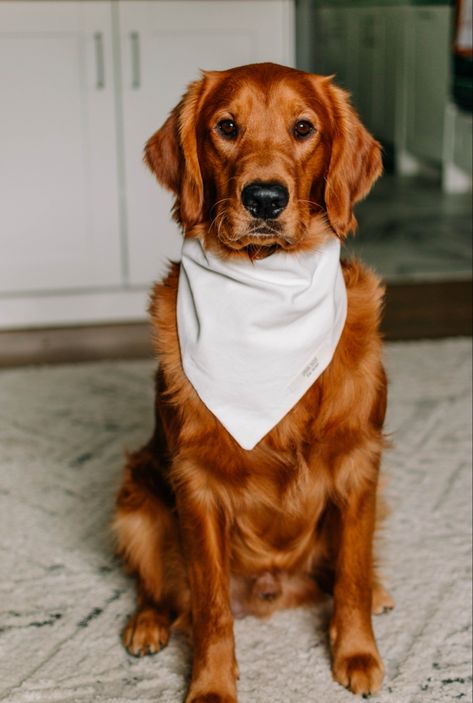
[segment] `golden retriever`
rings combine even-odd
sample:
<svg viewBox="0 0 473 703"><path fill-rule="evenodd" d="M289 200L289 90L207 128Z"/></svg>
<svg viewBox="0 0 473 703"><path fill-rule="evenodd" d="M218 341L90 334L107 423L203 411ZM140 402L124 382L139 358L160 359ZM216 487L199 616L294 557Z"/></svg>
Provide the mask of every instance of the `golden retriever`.
<svg viewBox="0 0 473 703"><path fill-rule="evenodd" d="M236 703L238 670L234 649L233 618L248 613L265 617L276 609L316 602L321 590L333 594L333 613L330 628L333 677L357 694L372 694L382 685L383 667L373 633L371 615L392 607L392 601L376 577L373 554L379 466L384 440L382 431L386 404L386 378L382 362L382 346L378 329L383 290L377 277L355 260L342 263L347 295L347 318L330 364L297 403L251 450L243 449L202 401L183 370L176 317L179 264L173 264L165 280L154 287L150 308L158 367L156 378L155 432L145 447L128 457L123 483L119 492L114 527L120 554L137 580L138 606L123 632L124 645L132 655L154 654L167 643L171 629L189 628L192 634L193 668L187 703ZM198 238L204 249L223 259L258 261L281 254L315 251L328 236L342 239L357 227L352 205L365 196L382 171L380 146L361 124L344 91L335 86L331 79L264 62L220 72L204 72L145 146L145 161L160 183L175 194L174 215L186 238Z"/></svg>

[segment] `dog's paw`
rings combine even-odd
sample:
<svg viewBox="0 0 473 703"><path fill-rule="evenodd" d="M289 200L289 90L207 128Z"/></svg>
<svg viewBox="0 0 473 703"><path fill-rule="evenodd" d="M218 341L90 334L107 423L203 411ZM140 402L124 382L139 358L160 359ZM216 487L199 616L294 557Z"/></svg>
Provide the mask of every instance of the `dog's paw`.
<svg viewBox="0 0 473 703"><path fill-rule="evenodd" d="M169 638L169 625L165 617L153 608L146 608L136 612L129 620L122 634L122 641L129 654L139 657L159 652L163 647L167 645Z"/></svg>
<svg viewBox="0 0 473 703"><path fill-rule="evenodd" d="M237 703L237 699L235 697L225 694L221 694L213 692L209 692L193 696L192 694L186 699L186 703Z"/></svg>
<svg viewBox="0 0 473 703"><path fill-rule="evenodd" d="M346 656L338 656L334 659L333 668L333 675L335 680L343 686L349 689L355 694L368 695L375 693L380 689L384 676L384 667L379 655L368 653L361 653L356 655Z"/></svg>
<svg viewBox="0 0 473 703"><path fill-rule="evenodd" d="M392 597L388 591L380 584L373 585L372 602L372 613L377 615L382 614L391 610L395 608L395 603Z"/></svg>

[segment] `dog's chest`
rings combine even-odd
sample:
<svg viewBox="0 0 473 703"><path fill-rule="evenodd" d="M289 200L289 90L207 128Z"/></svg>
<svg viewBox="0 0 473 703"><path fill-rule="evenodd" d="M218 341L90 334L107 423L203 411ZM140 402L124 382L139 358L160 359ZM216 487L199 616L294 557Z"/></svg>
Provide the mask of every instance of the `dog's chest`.
<svg viewBox="0 0 473 703"><path fill-rule="evenodd" d="M325 503L325 494L320 481L303 459L283 471L274 470L273 476L263 473L257 473L248 479L246 487L235 504L232 534L232 555L234 565L240 566L243 571L256 572L267 569L287 570L308 560L313 549L314 530Z"/></svg>

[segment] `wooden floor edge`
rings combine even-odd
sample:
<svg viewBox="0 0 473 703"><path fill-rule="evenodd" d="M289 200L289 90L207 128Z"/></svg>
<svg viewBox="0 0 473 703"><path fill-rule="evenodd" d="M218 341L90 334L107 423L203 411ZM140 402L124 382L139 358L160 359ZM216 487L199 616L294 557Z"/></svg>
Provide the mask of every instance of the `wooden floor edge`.
<svg viewBox="0 0 473 703"><path fill-rule="evenodd" d="M386 340L412 340L425 338L429 339L458 336L472 336L472 280L433 282L391 284L387 286L384 314L381 327Z"/></svg>
<svg viewBox="0 0 473 703"><path fill-rule="evenodd" d="M120 359L152 359L151 330L148 322L110 324L23 330L0 331L0 368L14 367L38 364L51 364ZM388 284L382 326L383 337L388 341L426 339L459 336L472 336L472 281Z"/></svg>
<svg viewBox="0 0 473 703"><path fill-rule="evenodd" d="M153 358L150 324L146 322L137 323L110 324L6 331L0 331L0 368L39 364L54 364L119 359L134 359Z"/></svg>

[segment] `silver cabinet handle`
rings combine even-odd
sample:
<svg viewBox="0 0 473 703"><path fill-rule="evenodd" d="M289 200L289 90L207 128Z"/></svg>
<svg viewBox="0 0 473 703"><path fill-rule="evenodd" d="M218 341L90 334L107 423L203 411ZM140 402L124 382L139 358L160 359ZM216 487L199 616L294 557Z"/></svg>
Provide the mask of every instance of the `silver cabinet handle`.
<svg viewBox="0 0 473 703"><path fill-rule="evenodd" d="M130 32L131 54L131 86L134 90L140 88L141 82L140 50L139 36L138 32Z"/></svg>
<svg viewBox="0 0 473 703"><path fill-rule="evenodd" d="M101 90L105 88L105 66L104 57L103 34L100 32L96 32L94 35L95 52L96 68L96 89Z"/></svg>

